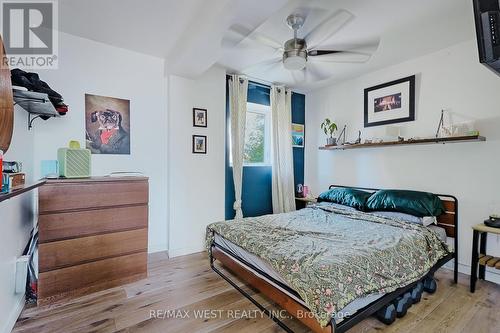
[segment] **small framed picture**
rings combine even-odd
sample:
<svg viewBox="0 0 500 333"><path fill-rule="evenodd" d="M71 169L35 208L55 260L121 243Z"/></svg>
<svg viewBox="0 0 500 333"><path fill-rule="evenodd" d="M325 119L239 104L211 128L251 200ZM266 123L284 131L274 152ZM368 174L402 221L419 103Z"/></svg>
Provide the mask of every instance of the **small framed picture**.
<svg viewBox="0 0 500 333"><path fill-rule="evenodd" d="M364 127L368 127L391 124L411 121L415 121L415 76L411 76L365 89L364 94Z"/></svg>
<svg viewBox="0 0 500 333"><path fill-rule="evenodd" d="M207 152L207 137L205 136L197 135L193 135L192 138L192 153L195 154L206 154Z"/></svg>
<svg viewBox="0 0 500 333"><path fill-rule="evenodd" d="M292 123L292 146L294 147L303 148L304 146L304 125L302 124L296 124Z"/></svg>
<svg viewBox="0 0 500 333"><path fill-rule="evenodd" d="M207 127L207 109L193 108L193 126L196 127Z"/></svg>

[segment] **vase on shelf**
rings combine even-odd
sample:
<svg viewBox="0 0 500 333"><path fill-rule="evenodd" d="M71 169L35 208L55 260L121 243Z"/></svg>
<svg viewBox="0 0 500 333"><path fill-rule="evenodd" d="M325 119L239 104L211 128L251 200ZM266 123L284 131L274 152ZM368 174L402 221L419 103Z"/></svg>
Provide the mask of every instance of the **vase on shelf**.
<svg viewBox="0 0 500 333"><path fill-rule="evenodd" d="M332 137L328 137L327 140L327 144L325 145L329 146L333 146L336 145L336 138Z"/></svg>

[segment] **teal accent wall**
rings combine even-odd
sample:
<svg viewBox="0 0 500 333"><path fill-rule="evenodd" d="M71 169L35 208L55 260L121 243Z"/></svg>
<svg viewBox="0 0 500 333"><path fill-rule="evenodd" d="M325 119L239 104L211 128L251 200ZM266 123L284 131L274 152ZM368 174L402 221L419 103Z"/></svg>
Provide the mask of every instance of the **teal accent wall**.
<svg viewBox="0 0 500 333"><path fill-rule="evenodd" d="M243 214L245 217L258 216L272 213L272 191L271 187L272 177L272 168L269 166L249 166L243 168L242 205ZM226 141L225 186L225 215L226 219L233 219L235 215L233 208L234 198L234 185L232 173L232 169L229 164L229 144L230 140L228 130L230 125L229 121L229 101L228 84L226 79ZM249 82L248 95L248 102L266 105L270 105L270 88L261 85ZM305 124L305 95L294 93L292 95L292 123ZM295 184L303 183L304 177L304 148L293 148Z"/></svg>

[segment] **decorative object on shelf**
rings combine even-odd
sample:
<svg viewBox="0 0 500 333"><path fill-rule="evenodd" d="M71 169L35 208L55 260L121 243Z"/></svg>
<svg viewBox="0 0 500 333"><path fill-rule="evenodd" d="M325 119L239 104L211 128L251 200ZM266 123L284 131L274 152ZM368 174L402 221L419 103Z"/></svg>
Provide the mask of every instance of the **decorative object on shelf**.
<svg viewBox="0 0 500 333"><path fill-rule="evenodd" d="M337 139L336 138L337 144L344 145L349 143L347 142L346 141L346 129L347 125L344 125L344 126Z"/></svg>
<svg viewBox="0 0 500 333"><path fill-rule="evenodd" d="M13 100L10 73L6 60L5 51L1 35L0 37L0 150L6 153L8 150L11 142L14 124L14 104Z"/></svg>
<svg viewBox="0 0 500 333"><path fill-rule="evenodd" d="M326 136L327 134L327 146L333 146L337 144L336 140L333 136L334 133L337 129L338 128L336 123L331 121L329 118L326 118L320 127L324 132Z"/></svg>
<svg viewBox="0 0 500 333"><path fill-rule="evenodd" d="M457 136L445 138L411 138L407 140L401 141L384 141L378 138L374 139L368 139L362 144L350 144L335 146L327 146L319 147L320 150L340 150L349 149L368 148L372 148L392 146L400 145L425 144L443 144L447 143L470 142L482 142L486 141L486 138L478 135L471 136Z"/></svg>
<svg viewBox="0 0 500 333"><path fill-rule="evenodd" d="M205 127L206 129L208 120L207 117L207 109L193 108L193 127Z"/></svg>
<svg viewBox="0 0 500 333"><path fill-rule="evenodd" d="M0 155L0 160L1 168L0 170L4 169L3 170L2 172L13 173L17 173L22 172L22 162L12 161L3 161L2 163L2 159ZM1 152L0 150L0 154L1 156Z"/></svg>
<svg viewBox="0 0 500 333"><path fill-rule="evenodd" d="M298 184L296 188L296 197L299 198L307 198L307 197L309 193L309 187L305 185L301 184Z"/></svg>
<svg viewBox="0 0 500 333"><path fill-rule="evenodd" d="M192 153L195 154L206 154L207 152L207 136L196 135L192 135Z"/></svg>
<svg viewBox="0 0 500 333"><path fill-rule="evenodd" d="M307 185L303 185L303 197L306 198L308 197L310 193L309 192L309 187Z"/></svg>
<svg viewBox="0 0 500 333"><path fill-rule="evenodd" d="M463 136L479 135L479 131L475 130L475 123L474 119L469 118L459 114L452 112L448 110L441 110L441 114L436 133L436 138Z"/></svg>
<svg viewBox="0 0 500 333"><path fill-rule="evenodd" d="M56 160L42 160L41 163L41 178L54 179L59 177L58 161Z"/></svg>
<svg viewBox="0 0 500 333"><path fill-rule="evenodd" d="M302 198L303 196L303 186L302 184L298 184L296 187L296 197Z"/></svg>
<svg viewBox="0 0 500 333"><path fill-rule="evenodd" d="M364 90L364 127L384 125L395 123L406 122L415 120L415 75L408 77L371 87Z"/></svg>
<svg viewBox="0 0 500 333"><path fill-rule="evenodd" d="M452 130L452 125L453 127L451 116L449 112L443 109L444 110L441 110L440 120L439 121L438 126L435 137L438 138L446 137L450 137L453 135Z"/></svg>
<svg viewBox="0 0 500 333"><path fill-rule="evenodd" d="M58 157L59 175L66 178L87 178L91 176L91 151L88 149L81 149L79 141L69 141L69 148L58 148Z"/></svg>
<svg viewBox="0 0 500 333"><path fill-rule="evenodd" d="M86 147L94 154L109 154L130 155L130 100L89 94L85 94L86 133Z"/></svg>
<svg viewBox="0 0 500 333"><path fill-rule="evenodd" d="M394 139L400 136L401 134L401 127L399 126L387 125L389 126L385 126L385 135L389 138L394 138Z"/></svg>
<svg viewBox="0 0 500 333"><path fill-rule="evenodd" d="M22 162L15 162L3 161L2 153L0 150L0 169L2 177L1 185L2 183L1 189L3 193L13 190L17 189L21 187L25 184L26 175L22 171Z"/></svg>
<svg viewBox="0 0 500 333"><path fill-rule="evenodd" d="M298 124L292 123L292 146L295 147L303 148L304 146L304 125L302 124Z"/></svg>
<svg viewBox="0 0 500 333"><path fill-rule="evenodd" d="M360 144L361 142L361 130L359 130L358 133L358 137L354 143L355 144Z"/></svg>
<svg viewBox="0 0 500 333"><path fill-rule="evenodd" d="M4 172L3 174L2 172L2 192L7 192L24 186L25 184L26 177L25 173L20 172L18 173L8 173Z"/></svg>

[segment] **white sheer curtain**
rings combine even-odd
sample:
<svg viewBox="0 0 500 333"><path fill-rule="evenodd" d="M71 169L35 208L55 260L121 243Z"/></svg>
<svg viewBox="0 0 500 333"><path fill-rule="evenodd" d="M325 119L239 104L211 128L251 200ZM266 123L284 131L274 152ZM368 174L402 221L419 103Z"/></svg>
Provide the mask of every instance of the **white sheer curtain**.
<svg viewBox="0 0 500 333"><path fill-rule="evenodd" d="M236 213L235 218L239 219L243 217L241 205L242 205L241 197L242 189L243 155L245 136L246 117L247 107L247 101L248 81L246 78L236 75L231 75L229 86L230 112L231 124L231 146L233 169L233 174L235 194L235 201L233 207Z"/></svg>
<svg viewBox="0 0 500 333"><path fill-rule="evenodd" d="M291 91L284 87L272 86L271 91L272 127L272 155L273 159L272 172L272 200L274 213L280 213L293 211L296 209L295 204L294 178L293 163L293 153L291 133Z"/></svg>

